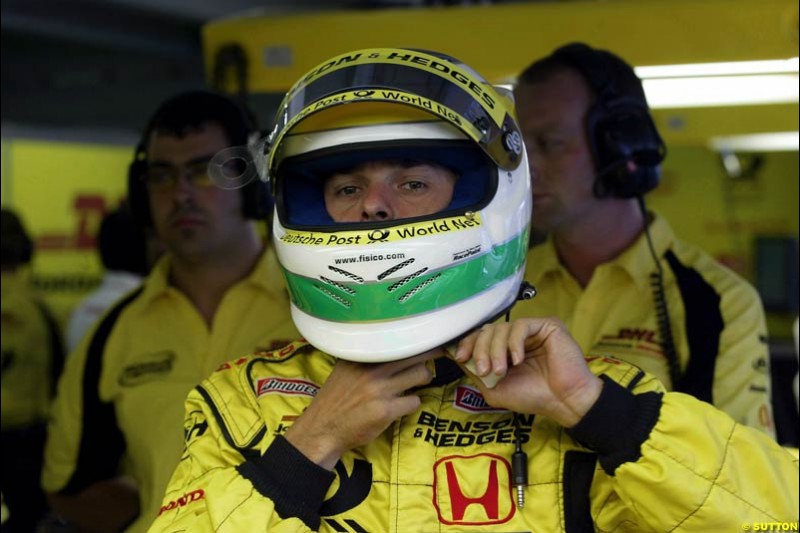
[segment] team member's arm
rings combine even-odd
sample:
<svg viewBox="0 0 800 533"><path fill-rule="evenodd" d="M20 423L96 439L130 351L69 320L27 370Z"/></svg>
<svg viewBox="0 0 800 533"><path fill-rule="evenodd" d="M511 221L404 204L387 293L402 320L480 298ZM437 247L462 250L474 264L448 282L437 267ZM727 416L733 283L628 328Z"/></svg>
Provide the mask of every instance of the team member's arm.
<svg viewBox="0 0 800 533"><path fill-rule="evenodd" d="M99 373L92 373L93 365L98 362L87 359L89 343L88 337L68 359L58 386L57 395L51 410L42 481L49 503L58 514L87 531L118 531L135 518L139 511L138 489L132 479L117 477L117 470L124 443L114 421L102 414L113 414L113 405L100 403L98 388Z"/></svg>
<svg viewBox="0 0 800 533"><path fill-rule="evenodd" d="M76 494L47 493L47 498L50 505L59 515L80 528L80 532L99 533L111 531L121 531L137 517L139 512L139 497L138 486L133 479L126 477L117 478L95 482Z"/></svg>
<svg viewBox="0 0 800 533"><path fill-rule="evenodd" d="M491 389L476 380L488 404L522 413L543 415L568 428L573 437L598 453L600 462L619 496L641 523L655 529L739 530L744 523L796 521L798 514L798 464L796 459L763 433L735 423L729 416L713 407L684 394L654 392L650 378L642 379L632 393L605 376L597 377L591 373L578 347L561 323L554 319L523 319L512 323L491 325L463 340L455 356L461 364L473 357L479 375L495 374L504 377Z"/></svg>

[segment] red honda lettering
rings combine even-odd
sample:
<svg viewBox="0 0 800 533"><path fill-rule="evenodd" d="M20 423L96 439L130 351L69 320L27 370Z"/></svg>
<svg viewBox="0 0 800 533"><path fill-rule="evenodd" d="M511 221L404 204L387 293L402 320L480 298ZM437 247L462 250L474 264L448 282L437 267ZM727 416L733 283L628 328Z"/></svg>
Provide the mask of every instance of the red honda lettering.
<svg viewBox="0 0 800 533"><path fill-rule="evenodd" d="M204 498L205 494L203 489L197 489L183 495L176 500L172 500L166 505L161 506L159 513L159 516L165 512L173 510L179 507L183 507L191 503Z"/></svg>

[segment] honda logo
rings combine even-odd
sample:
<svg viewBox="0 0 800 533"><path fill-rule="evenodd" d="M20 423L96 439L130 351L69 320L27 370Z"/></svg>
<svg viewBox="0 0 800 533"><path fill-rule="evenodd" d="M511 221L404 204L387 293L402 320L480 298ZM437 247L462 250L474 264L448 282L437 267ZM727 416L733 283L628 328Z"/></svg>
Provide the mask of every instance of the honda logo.
<svg viewBox="0 0 800 533"><path fill-rule="evenodd" d="M434 464L434 504L437 510L440 522L449 525L481 525L505 523L512 518L515 512L511 489L511 470L508 461L503 457L492 454L479 454L471 456L456 455L444 457Z"/></svg>

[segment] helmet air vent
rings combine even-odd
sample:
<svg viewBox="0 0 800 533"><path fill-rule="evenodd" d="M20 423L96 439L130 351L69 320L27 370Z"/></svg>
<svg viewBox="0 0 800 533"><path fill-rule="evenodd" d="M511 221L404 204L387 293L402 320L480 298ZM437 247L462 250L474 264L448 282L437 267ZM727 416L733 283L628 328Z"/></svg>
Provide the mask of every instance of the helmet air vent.
<svg viewBox="0 0 800 533"><path fill-rule="evenodd" d="M326 288L316 284L314 284L314 287L344 307L348 309L352 307L352 303L344 298L334 293Z"/></svg>
<svg viewBox="0 0 800 533"><path fill-rule="evenodd" d="M383 272L378 275L377 278L380 281L403 268L413 263L416 260L413 258L411 258L394 266Z"/></svg>
<svg viewBox="0 0 800 533"><path fill-rule="evenodd" d="M388 292L392 292L418 277L429 269L425 267L405 277L394 283L387 288Z"/></svg>
<svg viewBox="0 0 800 533"><path fill-rule="evenodd" d="M323 276L320 276L320 280L339 289L340 290L349 294L356 294L355 290L347 286Z"/></svg>
<svg viewBox="0 0 800 533"><path fill-rule="evenodd" d="M422 283L412 289L401 296L398 301L401 303L404 303L412 297L424 289L429 286L442 276L442 273L438 273L426 280Z"/></svg>
<svg viewBox="0 0 800 533"><path fill-rule="evenodd" d="M354 281L360 284L364 284L364 278L350 272L337 268L333 266L329 265L328 269L334 272L349 278Z"/></svg>

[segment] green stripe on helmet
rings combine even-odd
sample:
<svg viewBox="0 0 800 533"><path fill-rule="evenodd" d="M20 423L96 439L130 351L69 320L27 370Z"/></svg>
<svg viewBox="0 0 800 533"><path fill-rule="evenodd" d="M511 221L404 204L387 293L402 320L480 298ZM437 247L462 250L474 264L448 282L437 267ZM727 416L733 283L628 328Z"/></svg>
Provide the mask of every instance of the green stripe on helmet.
<svg viewBox="0 0 800 533"><path fill-rule="evenodd" d="M508 242L497 246L490 251L458 264L438 270L424 272L410 278L396 278L386 281L363 283L314 279L295 274L283 269L292 300L299 309L310 315L321 319L340 322L364 322L389 320L413 316L443 308L476 295L517 273L523 264L528 248L528 229Z"/></svg>

